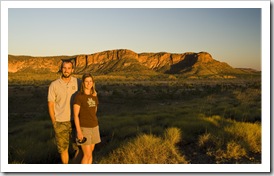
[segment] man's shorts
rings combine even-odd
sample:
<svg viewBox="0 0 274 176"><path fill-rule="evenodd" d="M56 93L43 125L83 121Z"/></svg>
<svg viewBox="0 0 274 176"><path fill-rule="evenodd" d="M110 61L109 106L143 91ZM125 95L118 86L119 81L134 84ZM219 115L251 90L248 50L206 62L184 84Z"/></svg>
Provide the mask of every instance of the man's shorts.
<svg viewBox="0 0 274 176"><path fill-rule="evenodd" d="M60 153L61 153L65 150L69 148L69 143L71 136L72 129L70 120L66 122L55 122L53 126L54 126L55 136L56 141L59 154Z"/></svg>
<svg viewBox="0 0 274 176"><path fill-rule="evenodd" d="M81 144L77 142L78 145L87 145L96 144L101 142L99 130L99 126L97 126L93 128L89 128L81 127L81 130L83 134L83 136L87 138L86 142L82 144Z"/></svg>

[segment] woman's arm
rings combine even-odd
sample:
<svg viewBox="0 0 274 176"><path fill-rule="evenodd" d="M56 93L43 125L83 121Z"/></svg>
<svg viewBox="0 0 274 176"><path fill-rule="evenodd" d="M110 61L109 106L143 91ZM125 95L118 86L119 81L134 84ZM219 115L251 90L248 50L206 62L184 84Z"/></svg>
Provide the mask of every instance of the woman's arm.
<svg viewBox="0 0 274 176"><path fill-rule="evenodd" d="M95 115L97 113L98 105L98 99L97 92L96 92L92 95L94 95L96 99L95 98L96 103L95 110Z"/></svg>
<svg viewBox="0 0 274 176"><path fill-rule="evenodd" d="M80 106L78 104L74 104L73 106L74 110L74 120L77 133L77 138L81 140L83 139L82 131L81 131L79 118Z"/></svg>

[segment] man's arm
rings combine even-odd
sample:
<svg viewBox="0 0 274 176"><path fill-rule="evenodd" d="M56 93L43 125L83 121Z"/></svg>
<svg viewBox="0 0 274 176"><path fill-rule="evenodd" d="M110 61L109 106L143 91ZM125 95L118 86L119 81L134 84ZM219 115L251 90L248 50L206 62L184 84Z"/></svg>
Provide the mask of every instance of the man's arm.
<svg viewBox="0 0 274 176"><path fill-rule="evenodd" d="M54 124L56 120L54 110L54 102L49 101L48 103L48 107L49 113L52 123L53 124Z"/></svg>

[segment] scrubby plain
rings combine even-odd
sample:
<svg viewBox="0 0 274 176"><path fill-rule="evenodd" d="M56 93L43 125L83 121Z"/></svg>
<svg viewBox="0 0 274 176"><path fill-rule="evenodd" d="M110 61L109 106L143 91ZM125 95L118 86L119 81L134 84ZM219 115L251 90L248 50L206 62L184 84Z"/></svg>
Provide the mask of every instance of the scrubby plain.
<svg viewBox="0 0 274 176"><path fill-rule="evenodd" d="M233 79L188 79L182 78L178 75L150 76L134 74L125 76L113 75L96 75L95 78L99 99L98 115L102 142L96 146L94 154L94 163L117 164L133 163L140 164L146 163L177 164L196 164L237 163L254 164L261 163L261 118L261 81L260 76L256 76ZM8 111L8 155L9 163L24 164L53 164L60 163L59 155L56 148L53 130L47 108L47 92L50 81L58 78L58 74L9 74ZM74 151L70 151L71 158Z"/></svg>

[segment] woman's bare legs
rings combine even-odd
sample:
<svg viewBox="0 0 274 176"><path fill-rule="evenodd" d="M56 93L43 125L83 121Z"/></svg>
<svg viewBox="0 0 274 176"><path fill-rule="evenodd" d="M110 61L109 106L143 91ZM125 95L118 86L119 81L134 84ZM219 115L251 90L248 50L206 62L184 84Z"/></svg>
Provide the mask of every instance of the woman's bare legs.
<svg viewBox="0 0 274 176"><path fill-rule="evenodd" d="M95 144L90 144L92 145L81 145L83 152L83 157L81 163L82 164L92 164L92 154L95 147Z"/></svg>

